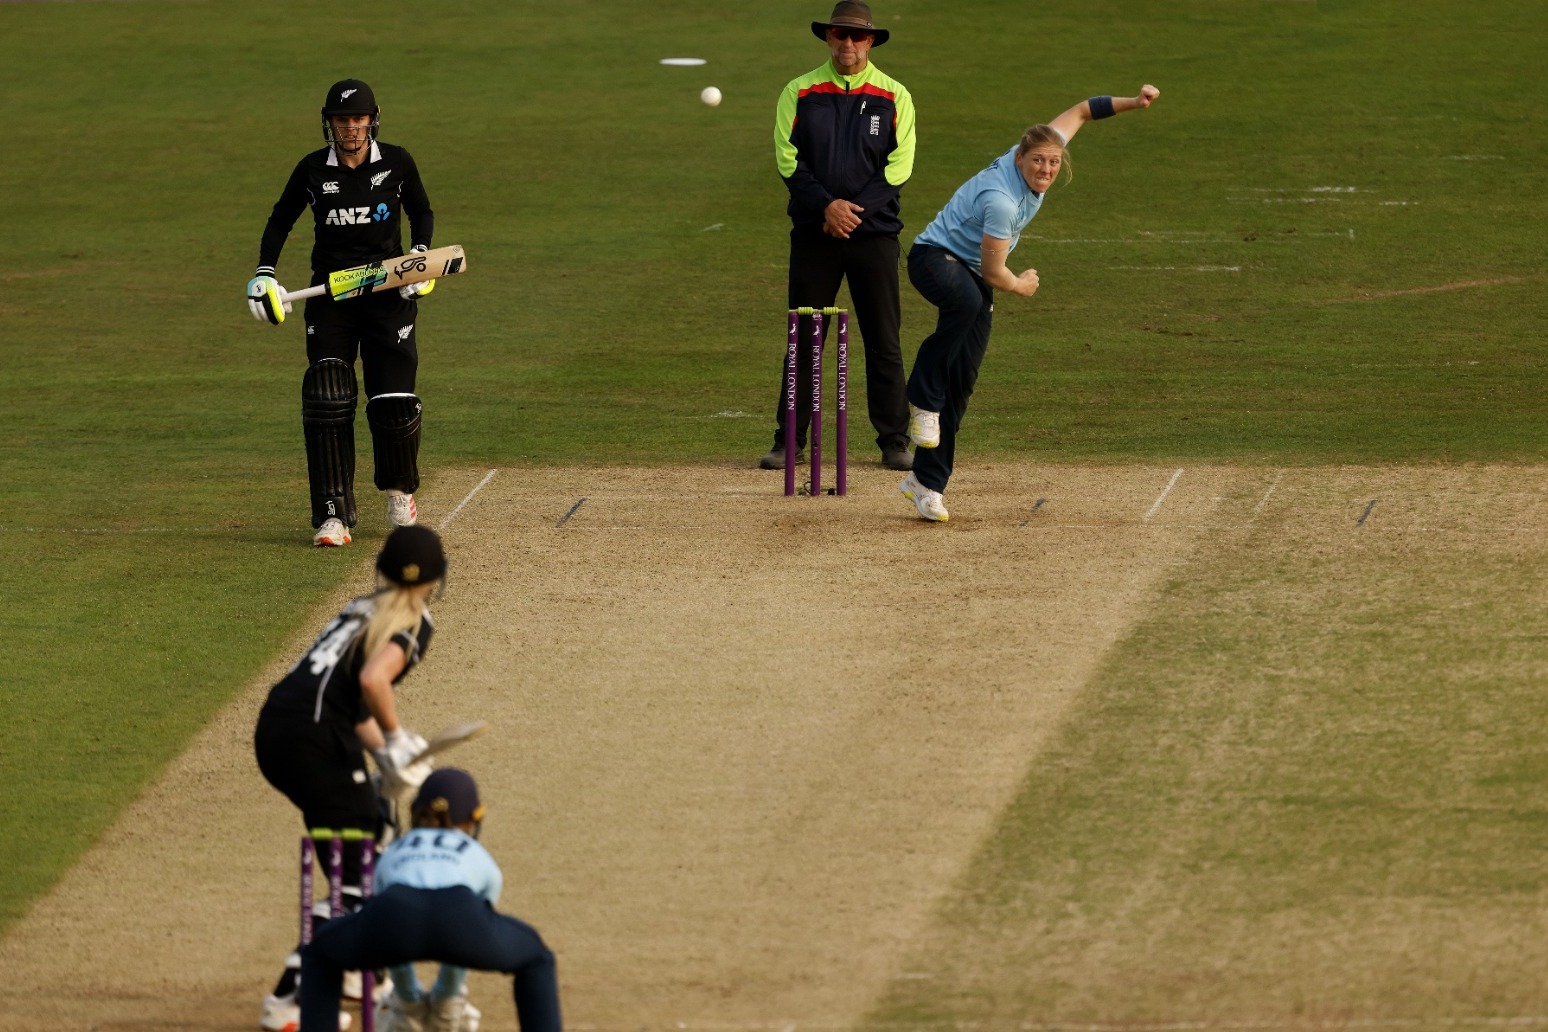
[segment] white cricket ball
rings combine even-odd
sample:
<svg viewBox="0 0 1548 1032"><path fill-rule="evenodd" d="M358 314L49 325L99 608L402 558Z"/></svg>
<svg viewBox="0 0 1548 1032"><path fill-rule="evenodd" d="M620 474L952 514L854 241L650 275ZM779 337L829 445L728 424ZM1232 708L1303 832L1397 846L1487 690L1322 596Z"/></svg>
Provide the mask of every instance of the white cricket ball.
<svg viewBox="0 0 1548 1032"><path fill-rule="evenodd" d="M721 103L722 97L722 92L716 87L710 86L703 89L700 95L702 102L707 105L713 107L717 106Z"/></svg>

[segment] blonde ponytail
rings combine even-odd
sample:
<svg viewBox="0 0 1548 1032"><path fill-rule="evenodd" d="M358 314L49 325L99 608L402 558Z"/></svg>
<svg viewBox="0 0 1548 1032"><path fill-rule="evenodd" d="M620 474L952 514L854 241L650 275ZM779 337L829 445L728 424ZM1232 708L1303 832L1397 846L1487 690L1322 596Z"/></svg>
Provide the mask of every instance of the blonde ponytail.
<svg viewBox="0 0 1548 1032"><path fill-rule="evenodd" d="M359 640L367 660L400 632L407 630L413 635L417 635L425 614L429 597L434 588L434 583L409 587L391 586L377 595L374 609Z"/></svg>

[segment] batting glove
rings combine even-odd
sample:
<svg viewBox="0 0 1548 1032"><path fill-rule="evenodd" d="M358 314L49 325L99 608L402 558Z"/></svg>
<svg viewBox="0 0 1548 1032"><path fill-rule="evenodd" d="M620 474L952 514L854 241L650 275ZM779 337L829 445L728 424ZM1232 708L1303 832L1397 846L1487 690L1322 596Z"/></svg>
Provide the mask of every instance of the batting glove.
<svg viewBox="0 0 1548 1032"><path fill-rule="evenodd" d="M282 323L286 314L292 311L291 303L283 300L283 289L272 276L262 275L251 279L247 286L247 299L250 311L257 321L276 325Z"/></svg>
<svg viewBox="0 0 1548 1032"><path fill-rule="evenodd" d="M385 747L374 754L383 776L382 794L391 798L417 790L432 771L432 763L428 758L418 762L412 762L425 749L427 742L423 737L401 727L385 735Z"/></svg>
<svg viewBox="0 0 1548 1032"><path fill-rule="evenodd" d="M427 295L435 289L436 280L433 279L405 285L399 288L400 298L410 299ZM413 246L409 253L411 254L428 250L427 245L419 244Z"/></svg>

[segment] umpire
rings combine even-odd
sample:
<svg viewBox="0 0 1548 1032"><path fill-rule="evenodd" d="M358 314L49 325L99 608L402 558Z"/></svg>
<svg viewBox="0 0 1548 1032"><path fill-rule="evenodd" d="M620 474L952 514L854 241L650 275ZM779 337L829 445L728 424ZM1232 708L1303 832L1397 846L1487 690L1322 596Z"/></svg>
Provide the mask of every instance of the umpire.
<svg viewBox="0 0 1548 1032"><path fill-rule="evenodd" d="M383 1032L405 1032L410 1029L451 1032L468 1025L465 980L467 968L510 973L521 1032L561 1032L555 958L533 927L494 910L504 881L497 863L477 840L484 811L474 779L461 769L436 770L424 782L412 806L413 830L391 844L379 861L376 894L357 912L326 924L302 952L300 1027L307 1032L337 1032L342 973L346 970L391 967L395 990L383 1006ZM414 961L440 961L443 966L429 994L420 991L412 966Z"/></svg>
<svg viewBox="0 0 1548 1032"><path fill-rule="evenodd" d="M387 520L394 526L412 525L418 518L413 493L420 483L417 462L421 428L421 402L415 391L418 358L415 333L418 298L434 288L432 280L336 302L326 297L308 298L304 310L308 367L302 381L302 414L316 547L348 545L356 522L354 424L358 395L354 366L358 351L365 381L366 413L373 440L376 488L387 493ZM406 149L376 140L381 111L368 84L349 78L330 87L321 111L325 148L308 154L297 164L269 218L261 240L257 270L247 289L249 309L258 321L279 324L291 309L274 277L281 251L295 222L308 206L312 209L316 239L311 254L311 285L322 283L329 272L402 256L401 215L408 214L414 252L431 247L434 212L414 161Z"/></svg>
<svg viewBox="0 0 1548 1032"><path fill-rule="evenodd" d="M812 32L829 46L830 60L786 85L777 104L774 137L777 168L789 192L788 213L791 219L788 300L791 308L832 306L846 277L864 343L869 414L885 466L897 470L911 470L905 372L900 348L899 233L902 229L900 191L912 172L915 149L915 109L908 89L869 62L870 49L886 44L890 33L874 25L868 3L840 0L828 22L811 22ZM797 448L802 446L809 427L811 380L809 348L798 348ZM784 468L783 371L785 352L781 350L781 381L773 449L760 460L761 469ZM810 340L809 317L803 315L800 340Z"/></svg>

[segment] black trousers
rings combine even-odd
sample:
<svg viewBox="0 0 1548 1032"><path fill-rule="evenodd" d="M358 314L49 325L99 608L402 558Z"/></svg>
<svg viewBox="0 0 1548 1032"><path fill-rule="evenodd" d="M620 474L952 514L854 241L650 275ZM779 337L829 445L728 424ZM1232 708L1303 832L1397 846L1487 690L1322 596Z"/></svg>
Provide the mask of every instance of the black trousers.
<svg viewBox="0 0 1548 1032"><path fill-rule="evenodd" d="M931 490L944 492L954 466L955 441L989 343L995 291L958 257L940 247L915 244L908 255L910 283L938 310L937 329L920 344L908 385L908 398L917 408L940 413L940 443L935 449L918 448L915 452L913 471L917 481Z"/></svg>
<svg viewBox="0 0 1548 1032"><path fill-rule="evenodd" d="M415 393L418 357L416 336L417 300L400 298L396 291L389 290L340 301L322 297L309 298L304 305L308 365L325 358L337 358L352 366L359 356L365 397L369 399L382 394Z"/></svg>
<svg viewBox="0 0 1548 1032"><path fill-rule="evenodd" d="M513 975L513 993L521 1032L559 1032L561 1025L555 958L532 926L497 912L468 888L418 889L396 884L372 899L358 912L327 923L302 951L301 1028L309 1032L337 1032L342 976L345 970L378 969L421 961L430 961Z"/></svg>
<svg viewBox="0 0 1548 1032"><path fill-rule="evenodd" d="M266 780L300 810L304 828L362 829L381 839L382 815L376 791L368 779L362 744L352 728L312 721L309 716L262 708L253 738L258 766ZM360 850L345 848L343 883L357 887L360 883Z"/></svg>
<svg viewBox="0 0 1548 1032"><path fill-rule="evenodd" d="M309 298L305 306L308 366L314 366L323 359L338 359L353 368L358 354L368 414L370 400L383 395L415 394L418 358L416 336L417 300L401 298L396 291L390 290L336 302L326 297ZM325 437L332 445L308 443L309 481L312 493L312 520L314 528L336 513L350 526L355 526L353 426L344 435ZM418 488L419 476L415 463L384 462L382 457L401 454L402 446L397 437L372 423L375 466L373 481L379 490L395 489L410 493ZM348 473L331 474L326 471L342 465ZM326 458L330 447L341 453Z"/></svg>
<svg viewBox="0 0 1548 1032"><path fill-rule="evenodd" d="M788 298L789 307L832 307L846 278L864 347L868 412L881 451L901 450L907 447L908 412L900 341L899 244L896 236L859 236L844 240L824 235L818 227L795 227L791 231ZM799 334L797 381L797 444L804 447L808 435L811 391L810 317L802 316ZM780 389L776 398L774 448L784 447L784 375L785 351L780 351ZM825 338L832 339L831 320L825 320Z"/></svg>

